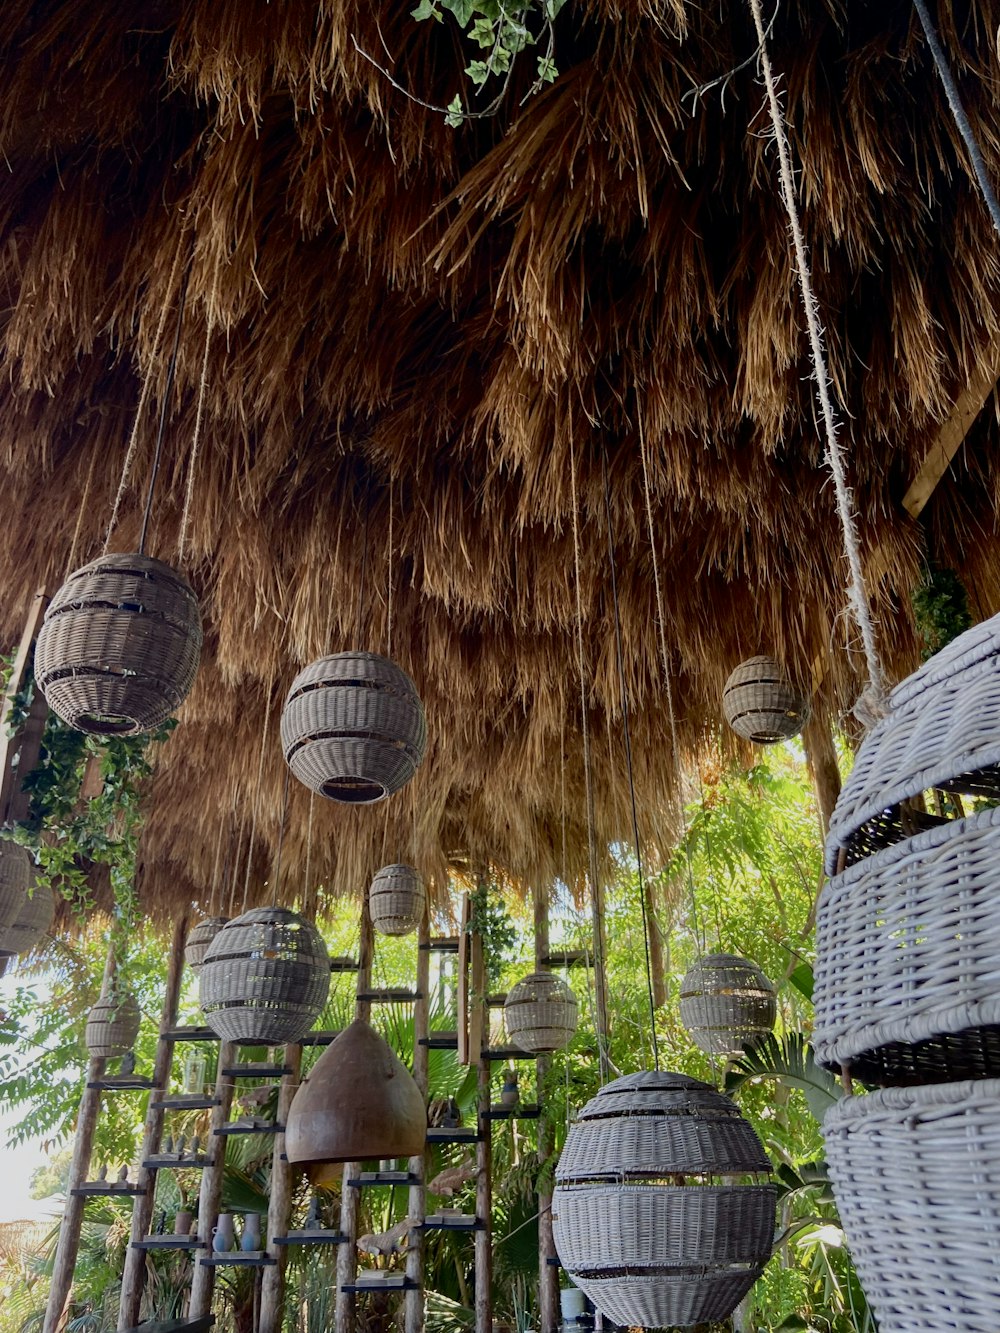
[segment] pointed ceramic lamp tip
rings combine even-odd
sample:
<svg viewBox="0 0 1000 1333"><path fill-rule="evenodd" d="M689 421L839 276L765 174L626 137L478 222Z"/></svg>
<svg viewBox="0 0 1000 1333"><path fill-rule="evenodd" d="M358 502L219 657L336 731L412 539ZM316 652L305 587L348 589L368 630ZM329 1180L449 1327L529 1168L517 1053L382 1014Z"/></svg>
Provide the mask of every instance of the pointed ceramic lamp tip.
<svg viewBox="0 0 1000 1333"><path fill-rule="evenodd" d="M424 1100L410 1072L387 1043L366 1021L356 1020L328 1047L294 1097L286 1122L285 1147L289 1162L296 1164L328 1163L415 1156L423 1152L426 1140L427 1116Z"/></svg>

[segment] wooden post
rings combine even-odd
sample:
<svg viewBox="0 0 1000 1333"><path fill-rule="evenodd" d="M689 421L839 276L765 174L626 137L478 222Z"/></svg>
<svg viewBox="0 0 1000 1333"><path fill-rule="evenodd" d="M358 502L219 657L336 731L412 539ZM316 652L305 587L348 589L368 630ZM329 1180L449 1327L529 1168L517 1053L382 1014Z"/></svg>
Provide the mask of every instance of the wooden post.
<svg viewBox="0 0 1000 1333"><path fill-rule="evenodd" d="M22 789L23 780L37 765L48 708L45 698L37 688L27 719L14 733L10 734L10 714L15 699L26 683L31 652L49 602L45 589L38 589L34 595L3 698L0 726L0 822L9 823L27 818L30 797Z"/></svg>
<svg viewBox="0 0 1000 1333"><path fill-rule="evenodd" d="M335 1333L354 1333L356 1305L355 1293L343 1290L344 1286L353 1282L357 1272L357 1253L356 1246L360 1197L359 1188L346 1186L347 1181L358 1176L362 1168L361 1162L344 1163L341 1196L340 1230L346 1239L338 1246L336 1276ZM362 908L357 986L358 993L370 990L374 945L374 936L366 895ZM359 1000L355 1004L355 1018L369 1020L371 1003Z"/></svg>
<svg viewBox="0 0 1000 1333"><path fill-rule="evenodd" d="M285 1134L275 1134L267 1225L267 1253L275 1265L263 1270L259 1320L256 1333L280 1333L283 1313L288 1245L275 1245L273 1237L286 1235L289 1229L292 1201L293 1168L287 1160L283 1160ZM291 1104L300 1082L302 1047L295 1042L285 1046L284 1063L292 1071L283 1077L279 1092L276 1116L279 1124L286 1125Z"/></svg>
<svg viewBox="0 0 1000 1333"><path fill-rule="evenodd" d="M153 1212L157 1174L156 1170L141 1167L136 1182L145 1192L134 1200L130 1232L130 1244L126 1251L120 1297L118 1329L124 1330L139 1324L146 1265L146 1252L136 1247L150 1231ZM155 1154L160 1146L164 1116L164 1110L154 1108L158 1090L162 1094L167 1088L174 1047L173 1041L160 1035L152 1076L154 1088L150 1094L145 1123L142 1157L143 1161ZM186 916L177 921L172 939L161 1024L161 1033L175 1026L181 985L188 920Z"/></svg>
<svg viewBox="0 0 1000 1333"><path fill-rule="evenodd" d="M215 1091L216 1105L212 1108L206 1150L211 1163L203 1168L198 1209L198 1231L199 1249L194 1251L194 1268L189 1309L189 1318L202 1318L210 1313L214 1287L215 1269L210 1265L203 1265L200 1259L211 1253L212 1229L216 1222L221 1200L226 1145L224 1136L215 1134L229 1119L234 1090L234 1079L222 1073L224 1069L232 1067L237 1057L237 1047L231 1042L220 1042Z"/></svg>
<svg viewBox="0 0 1000 1333"><path fill-rule="evenodd" d="M803 742L808 767L813 781L819 813L822 838L826 839L832 814L841 790L841 778L835 744L829 720L826 716L813 715L803 730Z"/></svg>
<svg viewBox="0 0 1000 1333"><path fill-rule="evenodd" d="M552 1190L547 1186L538 1191L538 1251L539 1273L538 1296L540 1333L557 1333L560 1317L558 1271L553 1262L556 1258L551 1212ZM547 964L543 961L549 954L550 944L547 894L536 885L534 891L534 932L535 966L537 971L547 971ZM547 1160L554 1146L552 1130L546 1107L542 1105L541 1116L537 1123L537 1155L540 1167ZM541 1054L536 1060L536 1083L539 1104L542 1100L541 1091L551 1065L551 1056Z"/></svg>
<svg viewBox="0 0 1000 1333"><path fill-rule="evenodd" d="M413 1076L426 1103L428 1091L428 1048L425 1044L429 1029L430 935L428 905L425 909L418 933L416 991L419 997L414 1004L414 1041ZM406 1292L404 1302L405 1333L422 1333L424 1325L423 1261L424 1251L424 1234L422 1230L414 1230L409 1237L405 1269L407 1277L417 1284L417 1288ZM423 1153L409 1159L409 1172L419 1180L409 1187L407 1215L422 1222L425 1216L426 1199L425 1184L425 1157Z"/></svg>
<svg viewBox="0 0 1000 1333"><path fill-rule="evenodd" d="M478 1034L478 1043L474 1048L478 1064L479 1139L477 1149L476 1215L480 1223L475 1233L475 1333L492 1333L492 1303L491 1296L492 1274L492 1121L485 1113L491 1109L491 1064L482 1054L488 1039L488 1028L485 1020L487 981L482 938L477 932L471 935L471 1001L473 1009L472 1031Z"/></svg>

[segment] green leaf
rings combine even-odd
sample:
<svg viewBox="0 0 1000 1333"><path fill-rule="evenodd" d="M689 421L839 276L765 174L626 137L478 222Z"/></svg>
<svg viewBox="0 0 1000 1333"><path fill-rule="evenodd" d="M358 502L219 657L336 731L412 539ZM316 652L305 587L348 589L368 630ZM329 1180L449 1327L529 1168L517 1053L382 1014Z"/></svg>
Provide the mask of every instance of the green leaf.
<svg viewBox="0 0 1000 1333"><path fill-rule="evenodd" d="M750 1080L762 1078L773 1078L783 1085L802 1091L810 1111L817 1121L821 1122L826 1112L838 1099L837 1083L832 1074L816 1065L812 1048L801 1033L789 1033L780 1043L771 1035L759 1046L748 1051L737 1062L726 1078L726 1091L731 1092Z"/></svg>
<svg viewBox="0 0 1000 1333"><path fill-rule="evenodd" d="M466 27L471 20L476 8L473 0L440 0L442 7L452 13L461 27Z"/></svg>
<svg viewBox="0 0 1000 1333"><path fill-rule="evenodd" d="M544 9L546 17L550 21L555 19L567 0L544 0Z"/></svg>
<svg viewBox="0 0 1000 1333"><path fill-rule="evenodd" d="M438 21L443 21L443 16L441 12L431 0L421 0L417 7L411 13L411 17L417 20L425 20L432 17Z"/></svg>
<svg viewBox="0 0 1000 1333"><path fill-rule="evenodd" d="M811 1002L813 998L814 982L814 973L812 965L804 961L797 965L789 975L789 980L796 990Z"/></svg>
<svg viewBox="0 0 1000 1333"><path fill-rule="evenodd" d="M553 60L547 56L539 56L537 63L537 70L538 76L543 82L550 83L554 82L558 75L558 70Z"/></svg>
<svg viewBox="0 0 1000 1333"><path fill-rule="evenodd" d="M484 61L479 60L471 63L465 70L466 74L474 84L478 87L483 85L491 72L488 64Z"/></svg>
<svg viewBox="0 0 1000 1333"><path fill-rule="evenodd" d="M471 39L477 42L479 46L485 48L492 47L496 37L494 24L488 19L480 18L475 22L469 35Z"/></svg>
<svg viewBox="0 0 1000 1333"><path fill-rule="evenodd" d="M460 99L457 94L448 105L447 112L445 119L447 125L453 128L458 128L464 123L465 113Z"/></svg>

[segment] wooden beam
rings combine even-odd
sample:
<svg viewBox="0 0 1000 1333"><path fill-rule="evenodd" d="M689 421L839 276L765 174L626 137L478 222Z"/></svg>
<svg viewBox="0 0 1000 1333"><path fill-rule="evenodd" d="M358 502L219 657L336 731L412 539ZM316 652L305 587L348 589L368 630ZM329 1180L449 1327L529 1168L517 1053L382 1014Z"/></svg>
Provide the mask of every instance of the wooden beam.
<svg viewBox="0 0 1000 1333"><path fill-rule="evenodd" d="M478 1097L480 1138L477 1144L476 1163L478 1170L476 1185L476 1216L480 1223L475 1233L474 1250L475 1257L474 1326L475 1333L492 1333L492 1121L487 1114L491 1107L491 1060L481 1055L481 1044L475 1047L478 1064ZM474 932L471 936L471 983L473 1012L470 1027L474 1035L478 1030L480 1044L485 1042L486 995L488 987L482 937Z"/></svg>
<svg viewBox="0 0 1000 1333"><path fill-rule="evenodd" d="M553 1234L551 1185L546 1185L538 1191L539 1333L557 1333L560 1317L558 1270L555 1266L556 1252ZM547 971L545 960L550 954L549 910L548 893L536 884L533 892L535 971ZM554 1135L546 1109L543 1105L541 1118L537 1121L537 1155L539 1166L543 1167L554 1148ZM536 1084L539 1103L542 1099L541 1093L551 1066L551 1055L543 1054L536 1058Z"/></svg>
<svg viewBox="0 0 1000 1333"><path fill-rule="evenodd" d="M198 1210L198 1231L199 1249L195 1250L189 1313L190 1319L202 1318L210 1314L216 1270L214 1266L201 1264L201 1259L212 1253L212 1228L216 1225L221 1199L227 1138L215 1134L229 1119L235 1086L233 1078L223 1072L236 1062L238 1049L233 1043L221 1042L219 1048L215 1092L216 1104L211 1111L206 1151L212 1163L202 1171Z"/></svg>
<svg viewBox="0 0 1000 1333"><path fill-rule="evenodd" d="M914 519L920 515L964 440L970 428L984 407L995 387L1000 373L1000 356L995 355L979 367L968 385L956 399L950 414L940 425L917 474L911 483L902 501L903 507Z"/></svg>
<svg viewBox="0 0 1000 1333"><path fill-rule="evenodd" d="M48 593L41 587L34 595L4 695L0 723L0 823L24 818L27 813L27 797L21 790L22 781L37 763L44 723L48 710L44 699L38 690L28 720L12 737L9 733L11 712L15 699L26 683L33 647L49 602Z"/></svg>
<svg viewBox="0 0 1000 1333"><path fill-rule="evenodd" d="M418 934L417 968L415 989L420 998L414 1004L414 1039L413 1076L426 1103L428 1094L429 1052L426 1042L429 1030L430 949L429 903L425 908ZM421 1229L410 1233L406 1257L406 1275L417 1285L404 1296L404 1333L423 1333L425 1322L425 1303L423 1286L424 1234ZM407 1212L409 1217L423 1221L426 1208L425 1175L426 1159L424 1152L409 1159L409 1171L417 1180L410 1186Z"/></svg>
<svg viewBox="0 0 1000 1333"><path fill-rule="evenodd" d="M263 1272L257 1333L281 1333L284 1312L285 1276L289 1246L274 1244L274 1237L288 1235L292 1207L293 1185L293 1166L284 1159L285 1133L279 1133L274 1136L269 1204L266 1225L266 1245L268 1256L275 1262ZM278 1124L286 1125L291 1105L300 1082L302 1045L291 1042L284 1047L284 1063L290 1072L283 1076L280 1087L276 1115Z"/></svg>

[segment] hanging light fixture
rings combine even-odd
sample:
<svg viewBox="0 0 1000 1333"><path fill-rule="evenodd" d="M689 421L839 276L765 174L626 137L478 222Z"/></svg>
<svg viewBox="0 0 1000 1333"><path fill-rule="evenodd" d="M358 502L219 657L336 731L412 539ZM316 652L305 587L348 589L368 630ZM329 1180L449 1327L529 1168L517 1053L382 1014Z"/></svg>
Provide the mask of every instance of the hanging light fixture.
<svg viewBox="0 0 1000 1333"><path fill-rule="evenodd" d="M383 1038L366 1021L356 1020L327 1048L296 1093L286 1122L285 1149L289 1162L304 1165L415 1156L423 1151L426 1140L427 1118L425 1102L410 1072Z"/></svg>
<svg viewBox="0 0 1000 1333"><path fill-rule="evenodd" d="M810 711L808 697L793 683L783 665L769 656L756 656L740 664L732 671L724 686L722 704L726 721L739 736L756 744L767 745L799 735L808 720Z"/></svg>

